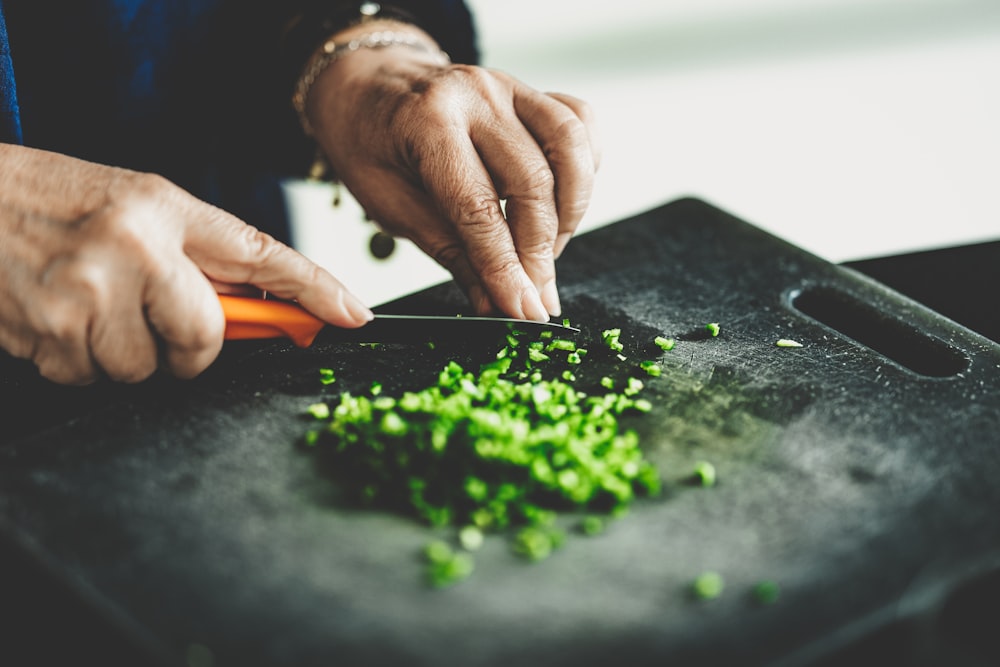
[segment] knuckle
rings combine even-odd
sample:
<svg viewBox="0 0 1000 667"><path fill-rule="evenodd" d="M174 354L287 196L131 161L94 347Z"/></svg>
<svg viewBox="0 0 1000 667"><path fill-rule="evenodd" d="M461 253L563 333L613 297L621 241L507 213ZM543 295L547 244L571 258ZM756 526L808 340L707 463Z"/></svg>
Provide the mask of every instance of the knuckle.
<svg viewBox="0 0 1000 667"><path fill-rule="evenodd" d="M518 256L508 253L500 253L490 258L479 272L481 278L486 284L506 289L510 285L518 284L518 276L522 271L522 266Z"/></svg>
<svg viewBox="0 0 1000 667"><path fill-rule="evenodd" d="M552 134L544 144L543 151L548 159L558 159L564 151L582 150L589 145L589 134L585 125L576 117L565 120L557 125Z"/></svg>
<svg viewBox="0 0 1000 667"><path fill-rule="evenodd" d="M493 193L479 192L471 195L465 199L460 207L456 221L458 225L465 227L470 234L477 235L488 235L494 233L493 227L496 222L503 219L503 212L499 200Z"/></svg>
<svg viewBox="0 0 1000 667"><path fill-rule="evenodd" d="M165 177L158 174L146 172L132 172L126 177L127 185L125 200L150 201L157 201L162 199L175 197L181 192L180 188Z"/></svg>
<svg viewBox="0 0 1000 667"><path fill-rule="evenodd" d="M465 251L462 245L456 242L445 243L429 249L431 257L439 264L449 270L454 270L460 263L465 255Z"/></svg>
<svg viewBox="0 0 1000 667"><path fill-rule="evenodd" d="M555 186L555 177L547 162L539 161L526 165L521 172L521 178L515 186L518 195L523 198L528 198L537 200L542 199L547 200L551 199Z"/></svg>

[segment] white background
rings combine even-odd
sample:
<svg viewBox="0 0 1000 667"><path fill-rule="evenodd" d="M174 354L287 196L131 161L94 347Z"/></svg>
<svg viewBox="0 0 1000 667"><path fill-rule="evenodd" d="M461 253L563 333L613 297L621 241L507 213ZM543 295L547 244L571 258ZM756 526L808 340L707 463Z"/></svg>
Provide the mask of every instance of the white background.
<svg viewBox="0 0 1000 667"><path fill-rule="evenodd" d="M699 197L833 262L1000 238L1000 0L732 0L597 2L566 0L468 0L479 26L483 64L510 72L535 88L567 92L587 100L597 113L604 157L584 230L607 224L684 195ZM295 181L287 185L295 245L338 276L372 306L448 278L446 273L406 243L387 261L372 260L366 246L372 230L352 200L333 212L328 188Z"/></svg>

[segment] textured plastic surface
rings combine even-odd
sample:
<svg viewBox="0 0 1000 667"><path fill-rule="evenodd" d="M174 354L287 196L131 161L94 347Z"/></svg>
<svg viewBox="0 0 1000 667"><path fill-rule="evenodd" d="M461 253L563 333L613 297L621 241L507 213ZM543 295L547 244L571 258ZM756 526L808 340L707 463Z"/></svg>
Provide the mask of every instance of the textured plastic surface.
<svg viewBox="0 0 1000 667"><path fill-rule="evenodd" d="M586 337L620 325L628 363L655 357L665 366L663 377L646 379L653 412L628 420L666 476L664 497L639 503L598 537L573 536L549 560L533 565L514 557L502 537L487 538L472 578L444 591L422 585L420 551L430 538L446 535L399 516L349 507L314 454L297 443L308 425L304 406L335 390L362 391L378 378L387 394L427 384L450 357L471 364L496 351L474 342L450 348L396 345L373 348L323 341L301 350L286 342L231 342L209 372L192 383L156 378L137 387L52 388L24 364L4 359L0 385L4 428L0 450L0 526L145 644L151 653L180 665L191 644L210 648L218 665L543 665L805 662L897 617L920 611L1000 557L1000 347L860 275L826 263L698 200L681 200L572 241L558 265L565 313ZM915 350L945 360L934 375L914 372L800 312L792 303L801 294L837 294L837 304L865 304L862 330L884 322ZM463 300L450 284L392 303L395 311L455 313ZM714 601L696 601L686 592L691 579L706 569L723 574L726 591ZM683 484L692 463L704 458L715 463L720 483L709 490ZM760 579L779 582L782 596L770 606L755 604L750 591ZM327 389L317 381L319 367L333 368L339 381ZM679 340L669 353L649 344L660 333ZM703 333L707 321L721 324L718 338ZM802 348L777 348L777 339L795 339Z"/></svg>

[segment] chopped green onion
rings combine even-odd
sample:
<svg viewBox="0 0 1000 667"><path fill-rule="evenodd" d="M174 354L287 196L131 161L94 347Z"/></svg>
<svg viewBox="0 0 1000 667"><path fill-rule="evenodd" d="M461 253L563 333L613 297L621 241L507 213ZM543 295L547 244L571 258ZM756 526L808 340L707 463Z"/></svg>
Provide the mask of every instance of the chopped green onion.
<svg viewBox="0 0 1000 667"><path fill-rule="evenodd" d="M780 339L776 341L776 347L789 348L800 348L804 346L795 340L787 339Z"/></svg>
<svg viewBox="0 0 1000 667"><path fill-rule="evenodd" d="M720 332L720 327L719 323L713 322L714 323L709 323L705 325L706 331L707 329L712 337L717 337Z"/></svg>
<svg viewBox="0 0 1000 667"><path fill-rule="evenodd" d="M640 363L640 368L646 372L649 375L653 377L659 377L662 373L662 369L660 365L654 361L644 361Z"/></svg>
<svg viewBox="0 0 1000 667"><path fill-rule="evenodd" d="M471 555L467 553L455 553L449 559L438 562L431 562L428 571L428 577L432 585L436 587L446 587L466 578L474 571L474 561Z"/></svg>
<svg viewBox="0 0 1000 667"><path fill-rule="evenodd" d="M584 534L591 536L596 535L604 531L605 526L604 521L601 517L594 515L588 515L581 521L581 529Z"/></svg>
<svg viewBox="0 0 1000 667"><path fill-rule="evenodd" d="M572 352L576 350L576 345L573 341L562 339L553 339L546 347L546 351L557 350Z"/></svg>
<svg viewBox="0 0 1000 667"><path fill-rule="evenodd" d="M692 473L692 479L698 484L704 487L710 487L715 485L716 481L716 469L712 463L705 461L700 461L695 464Z"/></svg>
<svg viewBox="0 0 1000 667"><path fill-rule="evenodd" d="M692 591L695 597L702 600L710 600L718 598L722 594L724 587L724 580L717 572L706 571L697 576L692 583Z"/></svg>
<svg viewBox="0 0 1000 667"><path fill-rule="evenodd" d="M675 340L671 338L667 338L660 336L654 337L654 343L664 351L669 351L673 349L675 345Z"/></svg>
<svg viewBox="0 0 1000 667"><path fill-rule="evenodd" d="M318 420L324 420L329 418L331 413L328 405L325 403L319 402L321 403L314 403L307 407L307 412L314 418Z"/></svg>
<svg viewBox="0 0 1000 667"><path fill-rule="evenodd" d="M320 381L323 385L327 385L331 384L335 382L334 372L333 369L327 368L320 368L319 371L320 377Z"/></svg>
<svg viewBox="0 0 1000 667"><path fill-rule="evenodd" d="M760 604L771 604L775 602L780 595L780 588L776 582L764 580L757 583L753 589L753 596Z"/></svg>
<svg viewBox="0 0 1000 667"><path fill-rule="evenodd" d="M470 525L462 528L459 534L459 541L463 548L469 551L474 551L479 549L483 545L484 537L482 530L478 527L474 525Z"/></svg>

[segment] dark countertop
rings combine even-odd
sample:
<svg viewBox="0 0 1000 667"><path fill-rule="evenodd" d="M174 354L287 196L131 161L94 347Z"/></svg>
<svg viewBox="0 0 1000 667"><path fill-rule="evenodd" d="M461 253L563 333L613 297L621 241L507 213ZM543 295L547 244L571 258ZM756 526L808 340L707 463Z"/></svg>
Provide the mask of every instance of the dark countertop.
<svg viewBox="0 0 1000 667"><path fill-rule="evenodd" d="M13 620L3 629L4 651L11 664L30 666L86 661L95 664L149 665L149 654L141 633L135 633L129 619L116 617L115 613L95 614L92 599L85 601L78 590L69 590L49 568L54 565L34 552L36 545L26 542L10 543L10 532L0 530L0 616ZM812 662L799 658L798 664L857 664L864 659L891 659L893 664L910 665L941 664L954 657L964 658L963 664L980 665L995 664L1000 658L1000 648L990 626L982 620L1000 616L1000 562L964 582L920 613L879 627L876 631L856 633L834 651L818 654ZM848 267L868 275L993 340L1000 341L1000 310L981 297L1000 277L1000 242L849 262ZM984 603L992 613L983 614ZM197 655L188 660L195 667Z"/></svg>

